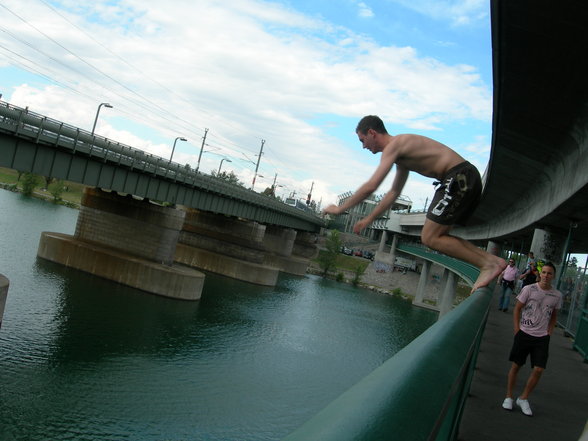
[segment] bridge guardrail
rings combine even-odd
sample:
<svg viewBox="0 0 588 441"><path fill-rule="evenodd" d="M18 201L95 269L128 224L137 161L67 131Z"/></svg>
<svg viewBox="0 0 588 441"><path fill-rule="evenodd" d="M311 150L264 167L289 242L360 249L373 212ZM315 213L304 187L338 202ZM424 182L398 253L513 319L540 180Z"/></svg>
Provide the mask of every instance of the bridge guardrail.
<svg viewBox="0 0 588 441"><path fill-rule="evenodd" d="M288 436L282 441L303 441L310 440L333 441L377 441L382 440L447 441L456 439L458 428L472 378L492 295L488 288L482 288L470 296L408 345Z"/></svg>

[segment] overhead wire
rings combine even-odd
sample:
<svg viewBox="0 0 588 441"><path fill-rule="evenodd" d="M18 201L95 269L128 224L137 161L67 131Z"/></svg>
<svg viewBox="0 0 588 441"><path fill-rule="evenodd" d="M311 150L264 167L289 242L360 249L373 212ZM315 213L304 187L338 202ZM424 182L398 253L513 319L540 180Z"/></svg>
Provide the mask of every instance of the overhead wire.
<svg viewBox="0 0 588 441"><path fill-rule="evenodd" d="M70 64L62 62L4 28L0 28L14 40L45 57L52 62L89 81L97 84L110 94L114 93L122 99L146 111L149 116L139 115L128 105L117 105L117 110L132 118L148 124L153 123L161 124L162 120L169 124L189 133L198 139L202 136L203 128L199 133L194 129L194 124L176 115L171 111L163 108L157 103L141 94L84 59L4 5L0 4L4 9L80 62L87 66L101 78L113 83L127 93L123 96L115 92L101 81L91 77ZM116 58L165 91L189 105L197 111L211 115L207 111L194 107L193 103L164 85L148 76L142 71L100 42L87 32L69 20L55 8L44 0L39 0L53 12ZM45 67L46 74L42 72L43 68L36 62L1 45L4 50L12 53L34 65L38 66L41 70L22 65L26 70L32 71L58 85L90 99L94 98L77 87L65 83L56 79L51 68ZM221 148L231 153L225 154L238 160L238 153L245 149L253 153L253 148L250 149L236 143L220 134L213 132L209 134ZM229 127L231 122L225 122ZM153 112L154 108L160 112Z"/></svg>

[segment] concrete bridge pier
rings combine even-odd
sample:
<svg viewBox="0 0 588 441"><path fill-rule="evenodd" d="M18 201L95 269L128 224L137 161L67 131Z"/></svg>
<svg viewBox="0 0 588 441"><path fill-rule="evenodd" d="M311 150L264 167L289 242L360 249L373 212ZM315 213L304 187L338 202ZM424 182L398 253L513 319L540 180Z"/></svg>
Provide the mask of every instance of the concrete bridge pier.
<svg viewBox="0 0 588 441"><path fill-rule="evenodd" d="M39 257L74 268L126 285L152 293L177 299L196 300L200 298L205 274L190 268L173 265L176 246L185 215L183 211L154 204L145 199L137 200L130 196L123 196L93 188L86 188L82 200L74 236L57 233L43 232L40 239L38 250Z"/></svg>
<svg viewBox="0 0 588 441"><path fill-rule="evenodd" d="M556 234L547 230L536 228L533 235L530 251L533 251L536 259L544 260L546 262L550 261L556 265L561 270L563 248L567 238L562 235Z"/></svg>
<svg viewBox="0 0 588 441"><path fill-rule="evenodd" d="M451 311L456 296L456 292L458 280L457 276L452 271L446 270L446 278L444 274L445 283L443 286L440 298L438 299L439 315L438 319L440 319L442 316Z"/></svg>
<svg viewBox="0 0 588 441"><path fill-rule="evenodd" d="M317 243L318 239L317 234L311 233L304 231L297 231L296 237L292 251L292 256L308 260L315 258L318 254L318 250Z"/></svg>
<svg viewBox="0 0 588 441"><path fill-rule="evenodd" d="M379 247L375 254L374 261L381 262L386 264L393 268L395 263L396 256L396 252L398 241L398 234L393 234L392 242L389 253L384 251L385 247L385 243L387 239L389 233L386 231L384 231Z"/></svg>
<svg viewBox="0 0 588 441"><path fill-rule="evenodd" d="M304 275L310 261L306 258L293 255L297 234L297 230L269 225L266 228L263 242L266 250L264 260L264 264L278 269L283 272L296 275ZM297 251L303 250L303 245L299 245Z"/></svg>
<svg viewBox="0 0 588 441"><path fill-rule="evenodd" d="M277 282L279 268L265 264L266 249L264 243L266 226L252 221L190 209L186 209L184 222L176 249L175 261L193 267L252 283L269 286L274 286Z"/></svg>
<svg viewBox="0 0 588 441"><path fill-rule="evenodd" d="M429 260L424 260L423 266L421 272L419 280L415 297L412 304L418 305L422 305L423 303L426 287L429 280L429 276L432 264Z"/></svg>

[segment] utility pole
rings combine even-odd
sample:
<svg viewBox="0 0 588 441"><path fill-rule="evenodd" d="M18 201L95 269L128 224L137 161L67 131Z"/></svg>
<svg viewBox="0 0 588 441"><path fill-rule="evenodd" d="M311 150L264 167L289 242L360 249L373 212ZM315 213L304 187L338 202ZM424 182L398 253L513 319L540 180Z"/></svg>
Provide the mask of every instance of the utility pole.
<svg viewBox="0 0 588 441"><path fill-rule="evenodd" d="M311 200L312 192L314 186L314 182L313 180L311 187L311 188L308 194L306 202L307 205L310 205Z"/></svg>
<svg viewBox="0 0 588 441"><path fill-rule="evenodd" d="M206 139L208 130L210 129L206 128L205 127L205 132L203 138L201 148L199 155L196 171L197 172L198 172L203 151L205 144Z"/></svg>
<svg viewBox="0 0 588 441"><path fill-rule="evenodd" d="M259 154L253 179L251 189L252 191L254 188L254 187L256 179L260 161L261 157L263 153L263 149L265 142L266 141L262 139L261 142L261 146Z"/></svg>

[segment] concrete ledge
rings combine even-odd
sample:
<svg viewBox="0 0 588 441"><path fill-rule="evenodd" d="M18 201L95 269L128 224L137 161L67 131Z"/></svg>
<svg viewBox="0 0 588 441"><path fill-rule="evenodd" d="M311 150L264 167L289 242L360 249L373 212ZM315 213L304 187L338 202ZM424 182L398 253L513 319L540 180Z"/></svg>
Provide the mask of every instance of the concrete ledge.
<svg viewBox="0 0 588 441"><path fill-rule="evenodd" d="M41 258L83 271L129 286L154 294L176 299L189 300L198 300L201 296L204 280L204 274L191 268L185 268L177 266L167 266L125 254L119 251L76 240L73 236L57 233L43 232L40 239L37 256Z"/></svg>
<svg viewBox="0 0 588 441"><path fill-rule="evenodd" d="M0 327L1 327L3 315L5 307L6 300L7 298L9 285L9 281L6 277L1 274L0 275Z"/></svg>
<svg viewBox="0 0 588 441"><path fill-rule="evenodd" d="M279 272L278 268L268 266L240 260L224 255L178 243L176 249L175 261L189 266L227 276L235 279L257 284L261 285L272 286L276 285Z"/></svg>
<svg viewBox="0 0 588 441"><path fill-rule="evenodd" d="M295 275L305 275L309 265L309 261L310 260L291 256L289 257L273 254L266 254L264 261L265 265L279 269L282 272Z"/></svg>
<svg viewBox="0 0 588 441"><path fill-rule="evenodd" d="M436 305L420 302L414 302L413 300L412 305L418 307L425 309L432 310L438 312L440 311L440 308Z"/></svg>

